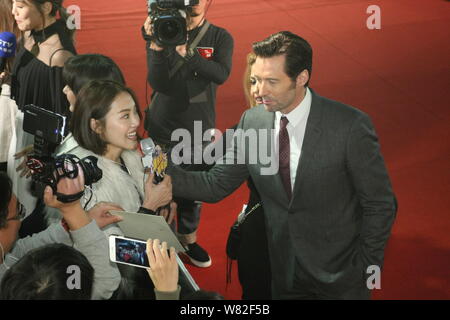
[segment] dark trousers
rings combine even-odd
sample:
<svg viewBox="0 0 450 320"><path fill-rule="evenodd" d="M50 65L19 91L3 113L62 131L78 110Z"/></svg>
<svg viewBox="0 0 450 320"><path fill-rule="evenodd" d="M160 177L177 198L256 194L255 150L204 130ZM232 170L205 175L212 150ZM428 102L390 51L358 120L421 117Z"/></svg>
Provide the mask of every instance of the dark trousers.
<svg viewBox="0 0 450 320"><path fill-rule="evenodd" d="M0 165L0 172L7 172L7 162L1 162Z"/></svg>
<svg viewBox="0 0 450 320"><path fill-rule="evenodd" d="M182 198L174 198L174 200L177 204L177 230L179 235L181 235L182 242L188 243L192 243L196 241L196 235L195 233L198 228L200 222L201 206L201 202ZM203 171L208 170L210 166L203 164L183 164L179 166L187 171ZM194 163L194 159L191 159L192 163ZM186 237L182 237L185 235L190 235Z"/></svg>
<svg viewBox="0 0 450 320"><path fill-rule="evenodd" d="M286 300L369 300L371 297L371 291L367 288L366 283L362 282L358 285L350 287L344 287L336 293L335 289L333 293L327 292L326 287L321 288L313 278L304 271L300 264L296 261L296 265L293 286L287 294L279 298Z"/></svg>
<svg viewBox="0 0 450 320"><path fill-rule="evenodd" d="M201 208L201 203L181 198L174 198L174 200L177 204L177 217L178 233L184 235L190 234L196 231L199 225Z"/></svg>

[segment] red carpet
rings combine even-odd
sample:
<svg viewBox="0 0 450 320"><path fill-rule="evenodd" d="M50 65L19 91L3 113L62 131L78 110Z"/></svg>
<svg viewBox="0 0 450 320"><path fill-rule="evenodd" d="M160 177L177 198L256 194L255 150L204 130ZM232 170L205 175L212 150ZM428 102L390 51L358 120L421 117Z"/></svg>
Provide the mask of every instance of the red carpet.
<svg viewBox="0 0 450 320"><path fill-rule="evenodd" d="M214 0L207 15L210 21L229 30L235 40L235 49L233 71L229 80L219 88L217 108L217 127L222 130L236 123L246 108L241 86L241 81L246 55L250 50L252 42L263 39L271 33L282 30L289 30L306 38L315 50L311 86L321 95L353 105L365 111L371 116L379 135L385 159L399 203L399 212L386 252L381 288L374 293L374 299L450 299L450 257L450 136L449 132L450 114L450 63L450 2L442 0L385 0L377 1L355 0ZM77 3L81 8L82 29L77 36L77 47L80 53L101 53L111 56L123 70L128 83L137 93L144 109L145 101L146 67L144 43L140 35L140 28L146 16L146 2L133 0L109 1L71 0L66 5ZM246 199L247 193L245 186L227 199L215 205L205 205L199 233L200 241L212 256L213 266L207 269L188 267L202 289L218 291L229 299L240 299L240 289L235 272L231 287L225 290L225 243L229 228ZM366 26L366 8L374 3L381 8L381 30L368 30Z"/></svg>

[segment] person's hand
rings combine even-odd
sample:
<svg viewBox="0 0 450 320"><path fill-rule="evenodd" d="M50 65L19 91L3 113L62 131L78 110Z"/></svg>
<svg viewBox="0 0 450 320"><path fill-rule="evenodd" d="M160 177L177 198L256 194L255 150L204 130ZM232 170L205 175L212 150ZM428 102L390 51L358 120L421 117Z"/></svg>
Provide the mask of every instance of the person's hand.
<svg viewBox="0 0 450 320"><path fill-rule="evenodd" d="M0 83L1 85L4 81L5 83L9 75L8 74L5 70L4 72L1 72L0 75Z"/></svg>
<svg viewBox="0 0 450 320"><path fill-rule="evenodd" d="M177 212L177 205L173 200L170 204L170 208L165 207L161 209L160 208L159 215L162 216L163 216L167 223L170 225L176 216Z"/></svg>
<svg viewBox="0 0 450 320"><path fill-rule="evenodd" d="M150 267L147 271L154 285L156 290L163 292L172 292L177 290L178 286L178 266L176 258L176 253L174 247L170 247L170 255L168 254L167 243L163 242L160 246L160 240L157 239L153 240L148 238L146 251L148 258Z"/></svg>
<svg viewBox="0 0 450 320"><path fill-rule="evenodd" d="M21 164L16 168L16 172L20 172L20 177L22 177L26 176L26 178L28 178L32 175L32 171L28 168L26 164L28 160L28 155L34 152L34 145L29 145L24 148L24 149L20 151L15 154L14 155L15 160L17 160L21 158L24 158Z"/></svg>
<svg viewBox="0 0 450 320"><path fill-rule="evenodd" d="M57 184L57 192L64 195L71 195L76 194L84 190L84 174L82 169L78 165L78 176L73 179L66 177L60 179ZM58 201L57 196L53 193L53 189L49 186L46 186L44 193L44 202L47 206L55 208L60 209L63 214L69 211L72 207L80 205L79 200L69 203L65 203Z"/></svg>
<svg viewBox="0 0 450 320"><path fill-rule="evenodd" d="M149 18L148 16L144 23L144 27L145 33L149 36L153 36L152 23L150 16ZM151 41L150 45L150 49L157 51L161 51L165 48L159 46L153 41Z"/></svg>
<svg viewBox="0 0 450 320"><path fill-rule="evenodd" d="M185 56L186 58L187 52L187 44L182 44L184 45L180 45L176 46L176 51L180 56L184 58Z"/></svg>
<svg viewBox="0 0 450 320"><path fill-rule="evenodd" d="M59 209L70 229L71 230L77 230L85 226L91 222L90 218L81 206L80 199L69 203L63 203L58 200L56 195L54 195L53 190L50 186L47 186L44 191L44 202L47 206ZM78 176L73 179L66 177L62 178L57 184L57 192L64 195L71 195L76 194L84 190L84 177L83 172L79 166L78 168Z"/></svg>
<svg viewBox="0 0 450 320"><path fill-rule="evenodd" d="M155 211L160 207L164 206L169 203L172 199L172 188L171 177L166 174L163 180L158 184L154 184L153 180L154 178L154 173L151 173L148 178L145 185L145 199L142 207Z"/></svg>
<svg viewBox="0 0 450 320"><path fill-rule="evenodd" d="M108 211L125 211L119 205L112 203L103 202L99 202L87 212L90 217L95 220L99 228L101 229L108 225L124 220L121 216L113 215Z"/></svg>

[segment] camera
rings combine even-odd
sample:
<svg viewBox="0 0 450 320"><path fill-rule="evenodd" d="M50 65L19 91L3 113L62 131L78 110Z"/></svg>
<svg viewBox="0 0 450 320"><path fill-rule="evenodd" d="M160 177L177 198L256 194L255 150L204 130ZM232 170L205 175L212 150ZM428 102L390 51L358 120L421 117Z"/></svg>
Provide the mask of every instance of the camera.
<svg viewBox="0 0 450 320"><path fill-rule="evenodd" d="M85 181L85 185L90 185L98 181L102 178L102 171L97 165L98 158L91 156L81 159L74 155L69 154L65 154L55 157L52 156L57 146L62 142L66 127L66 117L61 115L41 108L34 105L26 105L23 110L24 114L23 130L28 133L34 135L34 153L28 156L27 163L28 168L32 171L33 186L31 192L37 197L42 198L47 185L51 187L56 195L58 200L65 203L72 202L81 198L84 192L72 195L62 195L57 192L57 184L59 180L65 177L74 179L78 176L80 168L83 172Z"/></svg>
<svg viewBox="0 0 450 320"><path fill-rule="evenodd" d="M147 0L148 10L149 15L152 21L152 25L153 35L150 40L154 41L158 46L167 47L175 46L185 44L187 40L186 10L190 7L198 4L200 0Z"/></svg>

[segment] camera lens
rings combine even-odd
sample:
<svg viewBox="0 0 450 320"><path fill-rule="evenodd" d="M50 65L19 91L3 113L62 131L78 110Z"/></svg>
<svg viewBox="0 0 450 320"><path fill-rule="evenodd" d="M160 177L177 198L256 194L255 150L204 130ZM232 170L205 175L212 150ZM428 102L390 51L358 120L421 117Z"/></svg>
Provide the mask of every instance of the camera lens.
<svg viewBox="0 0 450 320"><path fill-rule="evenodd" d="M172 40L178 36L182 30L180 25L177 20L169 19L171 20L168 19L161 24L159 28L159 32L160 37L168 41Z"/></svg>

